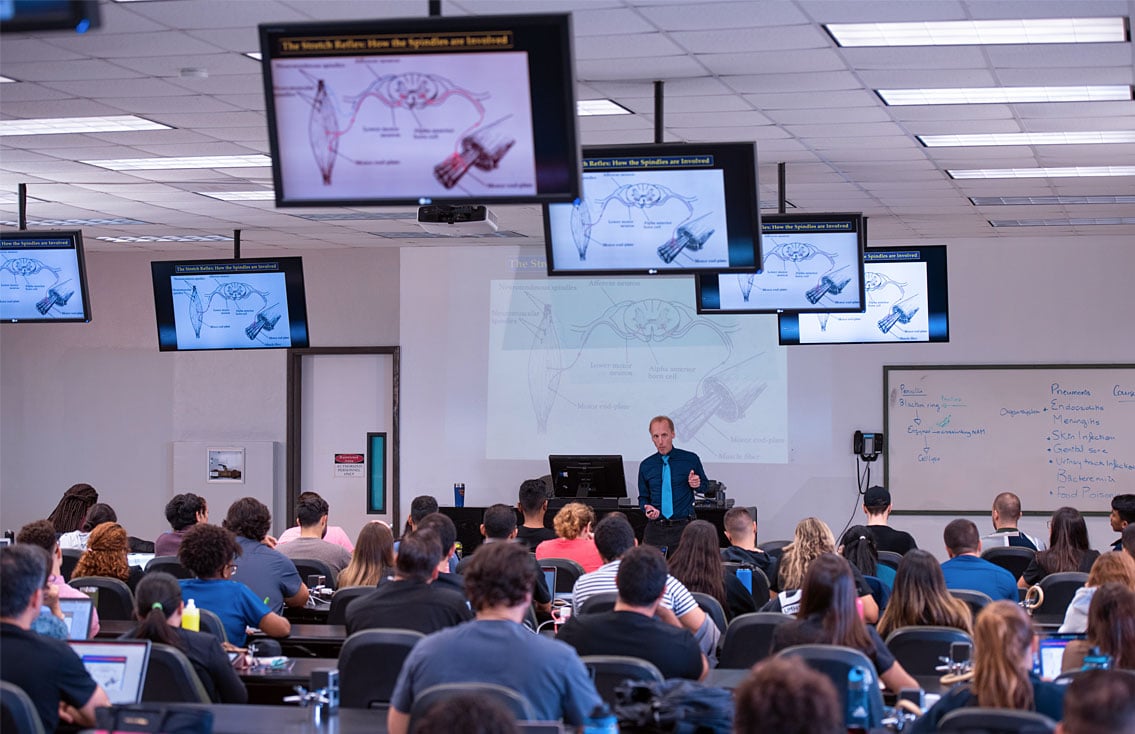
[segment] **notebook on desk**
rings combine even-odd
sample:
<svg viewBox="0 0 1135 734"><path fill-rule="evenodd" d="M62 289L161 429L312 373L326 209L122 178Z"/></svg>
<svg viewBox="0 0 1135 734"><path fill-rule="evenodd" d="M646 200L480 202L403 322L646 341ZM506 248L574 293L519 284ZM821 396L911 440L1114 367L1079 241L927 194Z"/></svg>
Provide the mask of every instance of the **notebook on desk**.
<svg viewBox="0 0 1135 734"><path fill-rule="evenodd" d="M151 642L147 640L104 641L100 640L72 640L69 644L79 656L89 675L104 689L112 704L130 704L139 702L143 691L149 659Z"/></svg>
<svg viewBox="0 0 1135 734"><path fill-rule="evenodd" d="M64 621L67 626L70 640L85 640L89 635L91 625L93 604L92 600L88 598L59 598L59 606L64 616Z"/></svg>

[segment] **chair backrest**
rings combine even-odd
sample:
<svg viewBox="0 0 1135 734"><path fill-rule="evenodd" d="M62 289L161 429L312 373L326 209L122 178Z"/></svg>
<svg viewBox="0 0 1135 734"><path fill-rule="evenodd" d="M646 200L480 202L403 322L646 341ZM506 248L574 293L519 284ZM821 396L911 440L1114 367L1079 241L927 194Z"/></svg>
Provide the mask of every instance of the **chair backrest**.
<svg viewBox="0 0 1135 734"><path fill-rule="evenodd" d="M902 554L893 551L879 550L878 553L878 562L889 567L897 570L898 566L902 559Z"/></svg>
<svg viewBox="0 0 1135 734"><path fill-rule="evenodd" d="M340 703L344 708L368 708L389 703L403 662L413 647L424 635L416 631L400 629L369 629L356 632L347 637L342 647L338 660L340 675Z"/></svg>
<svg viewBox="0 0 1135 734"><path fill-rule="evenodd" d="M70 581L74 569L83 551L76 549L62 549L61 575L65 580Z"/></svg>
<svg viewBox="0 0 1135 734"><path fill-rule="evenodd" d="M376 590L376 586L352 586L339 589L333 594L328 614L327 623L331 625L346 625L346 611L350 603L360 597L368 595Z"/></svg>
<svg viewBox="0 0 1135 734"><path fill-rule="evenodd" d="M145 573L156 572L162 572L170 574L179 579L187 579L194 578L194 574L182 565L176 555L169 555L167 556L156 556L145 564Z"/></svg>
<svg viewBox="0 0 1135 734"><path fill-rule="evenodd" d="M983 592L975 590L965 589L949 589L949 593L953 596L967 603L970 608L974 621L981 610L993 602L992 598Z"/></svg>
<svg viewBox="0 0 1135 734"><path fill-rule="evenodd" d="M867 672L866 680L868 696L870 727L880 727L884 714L884 704L874 664L863 652L847 647L831 645L799 645L783 649L778 655L786 657L798 657L804 660L808 666L829 677L840 697L841 710L847 711L848 674L852 667L860 667Z"/></svg>
<svg viewBox="0 0 1135 734"><path fill-rule="evenodd" d="M887 638L886 646L905 670L913 676L933 676L941 673L935 669L943 662L938 658L949 658L951 644L960 642L972 644L972 639L965 631L954 628L937 626L907 626L893 631Z"/></svg>
<svg viewBox="0 0 1135 734"><path fill-rule="evenodd" d="M116 578L97 576L89 576L72 579L69 585L96 598L96 608L100 619L107 620L130 621L134 619L134 602L133 595L127 584Z"/></svg>
<svg viewBox="0 0 1135 734"><path fill-rule="evenodd" d="M324 585L329 588L334 589L336 588L337 573L325 562L319 559L301 558L294 558L292 560L302 581L306 584L310 575L321 575L325 577Z"/></svg>
<svg viewBox="0 0 1135 734"><path fill-rule="evenodd" d="M937 732L960 734L1051 734L1055 732L1056 722L1040 713L1008 709L973 707L968 707L953 711L942 718L938 725Z"/></svg>
<svg viewBox="0 0 1135 734"><path fill-rule="evenodd" d="M577 615L599 613L612 611L617 599L617 592L603 592L588 596L582 603L578 602L574 603L573 613Z"/></svg>
<svg viewBox="0 0 1135 734"><path fill-rule="evenodd" d="M757 544L757 547L775 559L779 565L783 552L783 549L793 541L788 540L774 540Z"/></svg>
<svg viewBox="0 0 1135 734"><path fill-rule="evenodd" d="M981 555L982 558L998 566L1007 570L1016 578L1020 578L1026 569L1035 557L1036 552L1030 548L1015 546L1005 546L1001 547L991 547L984 550Z"/></svg>
<svg viewBox="0 0 1135 734"><path fill-rule="evenodd" d="M763 570L753 565L734 562L722 562L726 570L736 576L738 571L744 569L749 571L751 575L751 588L750 593L758 610L770 600L769 595L770 585L768 577Z"/></svg>
<svg viewBox="0 0 1135 734"><path fill-rule="evenodd" d="M754 612L737 616L730 622L725 634L718 660L718 668L745 669L770 656L773 634L777 626L793 620L793 616L775 612Z"/></svg>
<svg viewBox="0 0 1135 734"><path fill-rule="evenodd" d="M211 703L209 696L187 657L179 649L155 642L151 647L150 656L142 696L143 702L188 703Z"/></svg>
<svg viewBox="0 0 1135 734"><path fill-rule="evenodd" d="M6 681L0 681L0 730L14 734L44 734L44 728L34 704L24 690L16 685Z"/></svg>
<svg viewBox="0 0 1135 734"><path fill-rule="evenodd" d="M701 592L690 592L701 608L714 622L722 633L726 631L728 624L724 610L716 598Z"/></svg>
<svg viewBox="0 0 1135 734"><path fill-rule="evenodd" d="M482 682L462 682L441 684L429 687L415 698L411 711L409 730L414 731L418 722L433 706L453 697L470 695L495 699L513 712L517 720L530 720L535 718L531 704L523 695L502 685Z"/></svg>
<svg viewBox="0 0 1135 734"><path fill-rule="evenodd" d="M571 593L576 581L584 572L583 567L577 562L571 559L561 558L545 558L537 560L540 566L553 566L557 569L556 578L556 588L550 591L554 593Z"/></svg>
<svg viewBox="0 0 1135 734"><path fill-rule="evenodd" d="M589 672L599 695L604 701L613 706L617 701L615 689L627 680L660 682L664 680L662 673L653 663L637 657L609 655L589 655L580 657Z"/></svg>
<svg viewBox="0 0 1135 734"><path fill-rule="evenodd" d="M1088 575L1080 572L1062 572L1047 575L1040 581L1039 585L1044 593L1044 601L1037 607L1032 610L1032 618L1035 623L1043 625L1058 625L1063 623L1067 608L1078 589L1085 585Z"/></svg>
<svg viewBox="0 0 1135 734"><path fill-rule="evenodd" d="M217 637L220 642L228 642L227 635L222 621L217 614L209 610L199 608L200 624L200 631L205 632Z"/></svg>

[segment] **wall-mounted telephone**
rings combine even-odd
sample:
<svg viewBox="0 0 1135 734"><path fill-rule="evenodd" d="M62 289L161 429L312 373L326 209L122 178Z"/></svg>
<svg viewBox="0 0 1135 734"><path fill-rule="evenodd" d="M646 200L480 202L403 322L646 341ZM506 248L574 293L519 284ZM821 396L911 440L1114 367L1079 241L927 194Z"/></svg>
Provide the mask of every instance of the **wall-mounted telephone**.
<svg viewBox="0 0 1135 734"><path fill-rule="evenodd" d="M884 433L866 433L856 430L853 436L853 452L859 455L863 461L870 462L876 460L883 451L884 439Z"/></svg>

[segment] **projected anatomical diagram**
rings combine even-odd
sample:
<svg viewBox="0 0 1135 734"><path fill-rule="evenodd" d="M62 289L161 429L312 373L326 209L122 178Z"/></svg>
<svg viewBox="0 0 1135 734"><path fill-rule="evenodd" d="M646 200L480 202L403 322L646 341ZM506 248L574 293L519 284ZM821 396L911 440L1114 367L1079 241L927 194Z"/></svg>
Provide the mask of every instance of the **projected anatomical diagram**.
<svg viewBox="0 0 1135 734"><path fill-rule="evenodd" d="M721 459L739 456L738 443L750 449L745 460L752 460L750 441L754 436L770 434L769 416L755 409L761 397L772 387L771 403L783 400L783 357L768 349L774 338L767 324L699 316L688 303L687 283L572 280L557 280L553 287L530 281L494 281L491 343L500 347L490 355L490 411L510 416L509 423L523 422L553 453L579 438L567 436L568 427L583 422L598 435L612 434L612 446L622 443L621 430L631 431L650 415L673 410L683 440L690 441L707 431L702 449ZM526 406L521 405L514 380L507 376L523 369L528 373ZM508 451L501 435L489 439ZM532 412L530 421L521 420L525 407Z"/></svg>
<svg viewBox="0 0 1135 734"><path fill-rule="evenodd" d="M804 315L800 317L801 341L842 341L863 340L926 341L930 335L927 314L925 264L916 262L906 263L887 262L866 265L864 277L866 311L861 314L826 314Z"/></svg>
<svg viewBox="0 0 1135 734"><path fill-rule="evenodd" d="M498 196L535 194L535 172L526 53L493 53L473 57L448 54L338 59L275 60L273 64L281 168L288 197L305 199L400 198L425 196L493 194Z"/></svg>
<svg viewBox="0 0 1135 734"><path fill-rule="evenodd" d="M0 299L3 303L5 315L15 318L63 318L76 316L81 313L81 299L76 292L78 287L77 272L73 272L74 254L69 252L63 257L49 251L36 251L36 257L3 255L0 264ZM77 298L75 304L67 308L73 297Z"/></svg>
<svg viewBox="0 0 1135 734"><path fill-rule="evenodd" d="M178 343L180 349L215 348L252 348L290 345L291 340L284 277L281 273L243 273L238 275L174 276L171 281Z"/></svg>

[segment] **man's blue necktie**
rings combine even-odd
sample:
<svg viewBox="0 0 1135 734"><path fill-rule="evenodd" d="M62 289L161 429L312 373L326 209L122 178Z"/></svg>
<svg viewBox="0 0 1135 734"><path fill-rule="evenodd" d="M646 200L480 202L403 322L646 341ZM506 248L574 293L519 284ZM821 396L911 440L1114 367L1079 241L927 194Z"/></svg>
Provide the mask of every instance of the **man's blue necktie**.
<svg viewBox="0 0 1135 734"><path fill-rule="evenodd" d="M662 474L662 488L661 513L664 518L669 519L673 513L673 496L672 487L671 468L669 464L670 455L663 455L661 458L663 463Z"/></svg>

